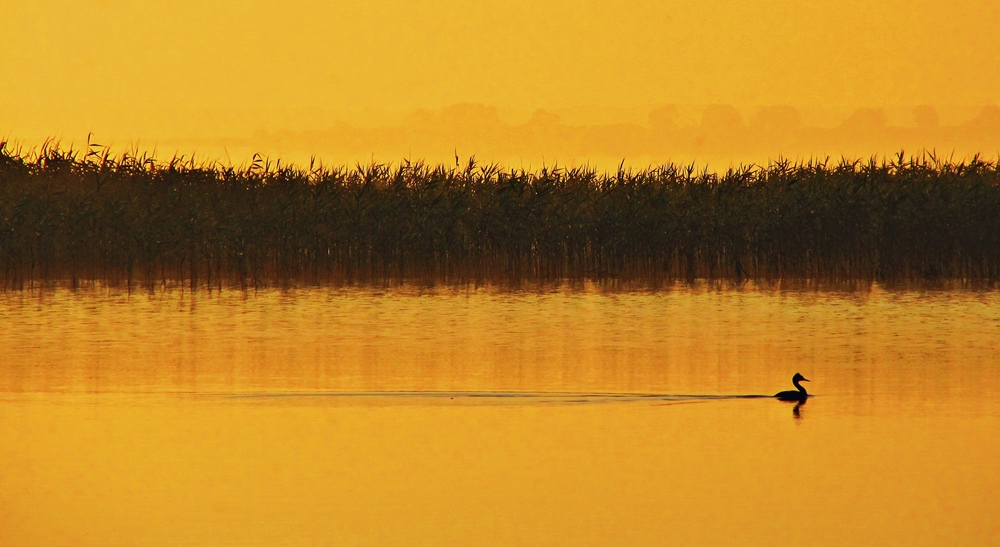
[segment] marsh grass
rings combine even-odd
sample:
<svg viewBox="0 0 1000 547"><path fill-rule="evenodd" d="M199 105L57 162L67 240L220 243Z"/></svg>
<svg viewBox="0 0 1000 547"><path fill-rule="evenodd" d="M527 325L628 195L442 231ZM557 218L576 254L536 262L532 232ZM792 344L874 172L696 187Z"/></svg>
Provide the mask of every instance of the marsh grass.
<svg viewBox="0 0 1000 547"><path fill-rule="evenodd" d="M1000 166L978 158L960 162L940 160L933 155L850 161L776 162L766 167L748 166L718 174L675 165L606 173L587 168L546 168L533 172L469 163L463 169L412 163L331 168L286 166L256 157L249 165L233 167L176 158L163 162L132 152L115 156L95 145L77 151L50 144L27 154L1 143L0 148L0 264L5 288L21 288L50 280L155 288L180 284L192 288L256 287L281 285L435 280L442 282L544 280L668 281L673 280L888 282L919 280L971 280L993 284L1000 276Z"/></svg>

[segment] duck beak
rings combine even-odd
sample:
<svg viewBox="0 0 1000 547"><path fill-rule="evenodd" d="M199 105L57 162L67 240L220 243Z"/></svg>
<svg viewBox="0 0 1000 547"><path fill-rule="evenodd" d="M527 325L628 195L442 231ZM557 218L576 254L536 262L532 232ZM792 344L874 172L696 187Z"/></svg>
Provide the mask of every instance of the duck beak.
<svg viewBox="0 0 1000 547"><path fill-rule="evenodd" d="M802 378L801 381L809 382L811 380L805 379L807 378Z"/></svg>

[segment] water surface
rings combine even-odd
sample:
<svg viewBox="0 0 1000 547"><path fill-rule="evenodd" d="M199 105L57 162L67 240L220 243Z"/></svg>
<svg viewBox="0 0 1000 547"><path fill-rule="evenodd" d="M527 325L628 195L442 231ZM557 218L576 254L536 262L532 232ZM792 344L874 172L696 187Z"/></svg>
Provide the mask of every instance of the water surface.
<svg viewBox="0 0 1000 547"><path fill-rule="evenodd" d="M21 291L0 296L0 545L274 545L564 545L763 544L779 538L816 544L996 544L1000 539L1000 471L993 461L1000 448L1000 295L970 290L719 290L698 286L651 292L586 287L526 290L430 288L277 290L256 292L126 294L108 289ZM789 388L793 372L805 374L814 397L801 408L760 396Z"/></svg>

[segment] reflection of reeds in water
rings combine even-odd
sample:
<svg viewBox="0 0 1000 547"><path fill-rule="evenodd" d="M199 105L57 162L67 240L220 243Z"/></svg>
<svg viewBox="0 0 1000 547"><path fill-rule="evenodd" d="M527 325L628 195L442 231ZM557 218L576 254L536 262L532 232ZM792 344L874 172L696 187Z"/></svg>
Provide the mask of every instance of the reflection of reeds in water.
<svg viewBox="0 0 1000 547"><path fill-rule="evenodd" d="M748 279L887 280L947 278L995 280L1000 276L1000 165L978 159L960 163L940 161L931 156L887 161L788 164L734 169L720 175L674 166L604 174L585 168L526 171L469 165L463 170L417 164L359 166L355 168L286 167L257 160L245 168L198 165L176 159L162 164L145 157L86 154L50 147L29 155L0 149L0 266L5 286L19 287L37 280L91 280L148 286L177 283L212 287L336 281L570 279Z"/></svg>

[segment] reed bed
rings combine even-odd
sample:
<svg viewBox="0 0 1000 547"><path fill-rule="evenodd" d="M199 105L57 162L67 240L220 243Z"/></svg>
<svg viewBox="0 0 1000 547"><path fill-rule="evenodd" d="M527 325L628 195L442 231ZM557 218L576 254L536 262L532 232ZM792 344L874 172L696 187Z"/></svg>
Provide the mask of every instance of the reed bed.
<svg viewBox="0 0 1000 547"><path fill-rule="evenodd" d="M28 154L2 144L0 148L0 267L4 288L20 288L45 281L94 282L151 287L174 285L215 288L339 282L377 283L398 280L436 280L442 282L532 280L773 280L888 281L939 279L995 281L1000 277L1000 165L978 158L960 162L940 160L931 154L884 159L771 163L712 173L678 165L606 173L587 168L547 168L532 172L470 163L463 169L412 163L332 168L284 166L258 157L242 168L177 159L162 162L137 154L112 155L93 146L76 152L50 145Z"/></svg>

